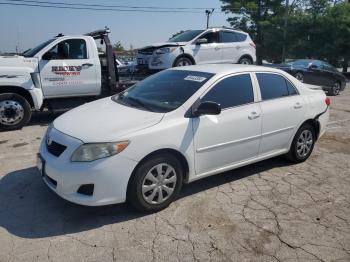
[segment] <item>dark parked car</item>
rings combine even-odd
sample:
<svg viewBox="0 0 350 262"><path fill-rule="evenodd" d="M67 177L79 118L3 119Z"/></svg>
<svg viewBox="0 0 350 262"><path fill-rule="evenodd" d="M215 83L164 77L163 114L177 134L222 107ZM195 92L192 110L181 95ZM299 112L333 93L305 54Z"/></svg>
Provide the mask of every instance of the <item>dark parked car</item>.
<svg viewBox="0 0 350 262"><path fill-rule="evenodd" d="M322 86L327 93L331 95L338 95L340 91L344 90L346 84L346 80L345 76L341 73L333 66L323 61L318 60L304 59L296 60L282 64L278 65L277 67L287 72L295 77L302 82L309 84Z"/></svg>

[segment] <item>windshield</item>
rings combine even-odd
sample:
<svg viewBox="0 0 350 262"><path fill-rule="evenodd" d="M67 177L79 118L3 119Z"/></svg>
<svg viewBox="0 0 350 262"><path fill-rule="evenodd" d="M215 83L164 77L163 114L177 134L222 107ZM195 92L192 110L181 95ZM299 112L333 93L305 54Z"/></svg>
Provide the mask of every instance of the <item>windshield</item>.
<svg viewBox="0 0 350 262"><path fill-rule="evenodd" d="M48 40L32 49L28 49L30 50L24 52L22 55L25 57L33 57L35 55L46 46L55 40L56 39L51 39L49 40Z"/></svg>
<svg viewBox="0 0 350 262"><path fill-rule="evenodd" d="M186 101L210 79L214 74L202 72L179 70L166 70L149 77L133 86L121 93L112 97L112 100L118 103L128 106L137 108L148 111L164 113L174 110L180 106Z"/></svg>
<svg viewBox="0 0 350 262"><path fill-rule="evenodd" d="M190 30L183 32L168 40L168 42L186 42L190 41L196 37L203 32L205 31L203 30Z"/></svg>

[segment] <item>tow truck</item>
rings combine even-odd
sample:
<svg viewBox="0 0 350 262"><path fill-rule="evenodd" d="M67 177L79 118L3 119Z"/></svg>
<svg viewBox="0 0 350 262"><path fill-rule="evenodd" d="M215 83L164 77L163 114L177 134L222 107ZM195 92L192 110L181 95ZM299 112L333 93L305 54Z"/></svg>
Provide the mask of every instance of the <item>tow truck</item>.
<svg viewBox="0 0 350 262"><path fill-rule="evenodd" d="M20 55L8 56L0 56L0 130L13 130L22 128L29 122L33 111L69 109L90 101L118 93L136 82L133 77L125 77L120 79L118 72L111 42L108 35L111 31L107 28L82 35L64 35L60 34L29 50Z"/></svg>

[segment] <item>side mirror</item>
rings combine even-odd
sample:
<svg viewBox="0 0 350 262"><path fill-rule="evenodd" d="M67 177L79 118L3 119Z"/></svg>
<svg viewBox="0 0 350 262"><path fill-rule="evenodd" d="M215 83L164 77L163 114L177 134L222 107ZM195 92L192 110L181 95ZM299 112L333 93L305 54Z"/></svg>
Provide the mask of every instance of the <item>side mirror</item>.
<svg viewBox="0 0 350 262"><path fill-rule="evenodd" d="M206 102L202 102L193 110L193 114L191 114L195 117L197 117L201 115L217 115L221 113L221 109L220 105L214 102L208 101L204 101Z"/></svg>
<svg viewBox="0 0 350 262"><path fill-rule="evenodd" d="M52 55L51 52L46 52L42 57L43 60L51 60L52 59Z"/></svg>
<svg viewBox="0 0 350 262"><path fill-rule="evenodd" d="M199 45L208 43L208 40L205 38L201 38L196 40L196 45Z"/></svg>

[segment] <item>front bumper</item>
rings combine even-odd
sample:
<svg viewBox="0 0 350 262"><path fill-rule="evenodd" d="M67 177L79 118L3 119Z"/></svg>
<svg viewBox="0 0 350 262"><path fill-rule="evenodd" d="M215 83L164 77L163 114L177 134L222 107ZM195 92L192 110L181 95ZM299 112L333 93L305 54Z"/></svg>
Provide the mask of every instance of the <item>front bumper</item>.
<svg viewBox="0 0 350 262"><path fill-rule="evenodd" d="M43 161L42 174L43 182L53 191L61 197L71 202L83 205L92 206L104 205L125 202L128 182L133 170L136 166L137 162L128 158L118 155L90 162L71 162L70 158L75 149L83 143L79 140L64 134L53 128L50 134L50 139L56 142L67 146L67 149L58 157L54 156L48 151L45 137L40 145L40 155ZM93 185L93 191L92 195L83 194L78 192L83 185ZM42 162L38 161L39 168Z"/></svg>

